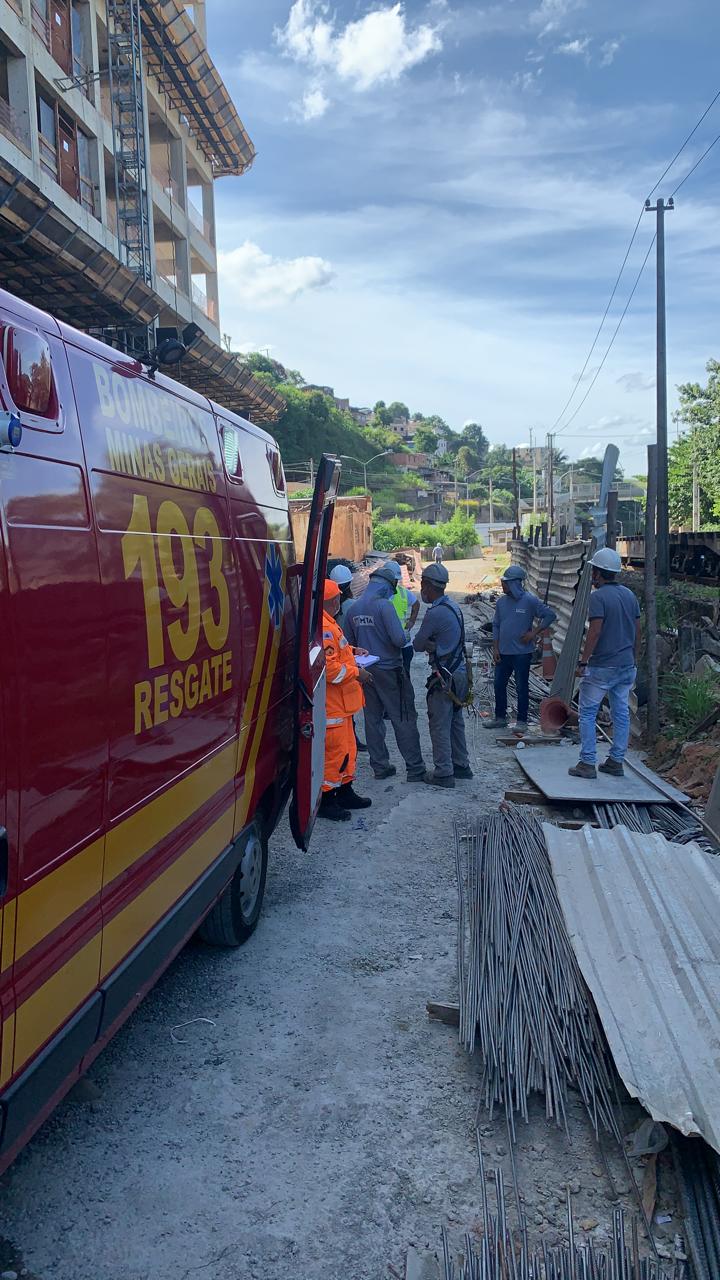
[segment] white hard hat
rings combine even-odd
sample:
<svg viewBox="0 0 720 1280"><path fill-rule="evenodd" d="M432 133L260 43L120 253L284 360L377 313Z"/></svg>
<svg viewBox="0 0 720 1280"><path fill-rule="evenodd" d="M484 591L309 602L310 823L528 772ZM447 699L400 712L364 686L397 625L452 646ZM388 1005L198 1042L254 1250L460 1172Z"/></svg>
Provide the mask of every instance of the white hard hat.
<svg viewBox="0 0 720 1280"><path fill-rule="evenodd" d="M617 551L606 546L595 553L590 562L592 566L610 573L619 573L622 569L622 561L620 556Z"/></svg>
<svg viewBox="0 0 720 1280"><path fill-rule="evenodd" d="M341 586L350 584L353 576L350 570L345 565L339 564L330 572L329 578Z"/></svg>

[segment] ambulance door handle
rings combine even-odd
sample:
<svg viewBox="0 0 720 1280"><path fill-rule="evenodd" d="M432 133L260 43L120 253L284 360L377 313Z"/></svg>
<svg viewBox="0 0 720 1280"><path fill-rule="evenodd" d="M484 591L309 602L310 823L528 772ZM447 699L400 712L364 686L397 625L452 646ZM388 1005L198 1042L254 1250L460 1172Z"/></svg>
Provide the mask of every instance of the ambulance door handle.
<svg viewBox="0 0 720 1280"><path fill-rule="evenodd" d="M4 897L7 891L9 874L9 855L7 829L0 826L0 898Z"/></svg>

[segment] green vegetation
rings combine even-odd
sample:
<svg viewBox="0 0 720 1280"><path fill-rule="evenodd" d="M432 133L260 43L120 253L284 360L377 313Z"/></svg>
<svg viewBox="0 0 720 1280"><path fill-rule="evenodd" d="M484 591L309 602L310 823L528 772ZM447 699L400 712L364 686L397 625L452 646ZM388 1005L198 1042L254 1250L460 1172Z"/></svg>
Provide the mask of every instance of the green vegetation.
<svg viewBox="0 0 720 1280"><path fill-rule="evenodd" d="M711 713L720 701L720 681L712 674L689 675L677 673L673 673L665 676L662 682L661 702L667 718L684 734Z"/></svg>
<svg viewBox="0 0 720 1280"><path fill-rule="evenodd" d="M681 620L688 615L688 604L706 604L711 608L719 603L717 588L687 582L672 588L657 588L656 601L658 627L662 630L671 630L676 628Z"/></svg>
<svg viewBox="0 0 720 1280"><path fill-rule="evenodd" d="M450 520L438 525L431 525L417 520L397 518L376 521L374 528L374 545L377 550L391 551L401 547L411 547L430 546L439 541L445 546L467 551L478 542L473 520L469 519L457 511Z"/></svg>
<svg viewBox="0 0 720 1280"><path fill-rule="evenodd" d="M690 383L679 385L680 406L675 419L689 429L688 433L673 444L669 451L669 505L671 522L687 526L692 523L693 508L692 497L694 467L698 478L700 499L700 528L705 529L720 529L720 361L708 360L706 367L709 376L706 386Z"/></svg>

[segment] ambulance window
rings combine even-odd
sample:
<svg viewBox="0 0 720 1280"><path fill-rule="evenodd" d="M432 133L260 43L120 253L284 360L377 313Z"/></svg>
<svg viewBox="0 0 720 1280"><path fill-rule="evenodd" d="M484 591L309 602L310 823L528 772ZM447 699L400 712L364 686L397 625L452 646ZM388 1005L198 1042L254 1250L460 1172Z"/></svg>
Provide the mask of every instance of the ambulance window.
<svg viewBox="0 0 720 1280"><path fill-rule="evenodd" d="M231 479L242 480L242 461L240 453L240 433L235 427L224 423L221 428L222 434L224 459L227 472Z"/></svg>
<svg viewBox="0 0 720 1280"><path fill-rule="evenodd" d="M268 446L267 452L268 462L270 466L273 482L276 492L280 494L285 494L285 480L281 460L278 451Z"/></svg>
<svg viewBox="0 0 720 1280"><path fill-rule="evenodd" d="M53 382L50 347L46 340L38 333L8 326L3 332L2 353L9 389L15 405L19 410L47 418L56 416L58 407Z"/></svg>

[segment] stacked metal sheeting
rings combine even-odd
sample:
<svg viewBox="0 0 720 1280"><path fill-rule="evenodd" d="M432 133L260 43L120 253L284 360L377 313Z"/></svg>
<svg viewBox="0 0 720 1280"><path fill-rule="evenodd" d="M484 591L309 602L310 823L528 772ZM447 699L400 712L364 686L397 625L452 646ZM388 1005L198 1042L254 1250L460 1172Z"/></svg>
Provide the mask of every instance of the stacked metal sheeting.
<svg viewBox="0 0 720 1280"><path fill-rule="evenodd" d="M489 1207L486 1180L482 1173L482 1211L484 1234L479 1244L469 1234L465 1236L463 1255L457 1267L446 1231L442 1234L443 1257L443 1280L685 1280L687 1272L684 1260L665 1264L640 1256L638 1223L634 1218L629 1225L621 1209L613 1211L613 1239L608 1245L577 1241L571 1203L568 1199L568 1242L555 1247L529 1245L525 1229L520 1240L513 1234L508 1222L502 1173L494 1170L496 1209L494 1214Z"/></svg>
<svg viewBox="0 0 720 1280"><path fill-rule="evenodd" d="M557 620L553 627L553 646L556 654L561 652L570 623L578 584L590 543L582 541L568 542L558 546L538 547L515 540L511 546L512 562L521 565L526 571L525 587L543 600L547 589L549 606L557 613Z"/></svg>
<svg viewBox="0 0 720 1280"><path fill-rule="evenodd" d="M545 1093L546 1115L565 1125L567 1090L572 1086L580 1092L596 1133L602 1128L621 1141L613 1109L613 1076L604 1036L566 932L540 822L510 807L455 827L459 902L458 962L460 994L460 1039L470 1053L478 1043L483 1058L482 1095L486 1107L504 1106L512 1132L515 1112L528 1119L528 1096L534 1091Z"/></svg>
<svg viewBox="0 0 720 1280"><path fill-rule="evenodd" d="M672 1144L674 1161L684 1218L684 1232L693 1268L694 1280L717 1280L720 1275L720 1156L701 1140L685 1138L674 1133Z"/></svg>

